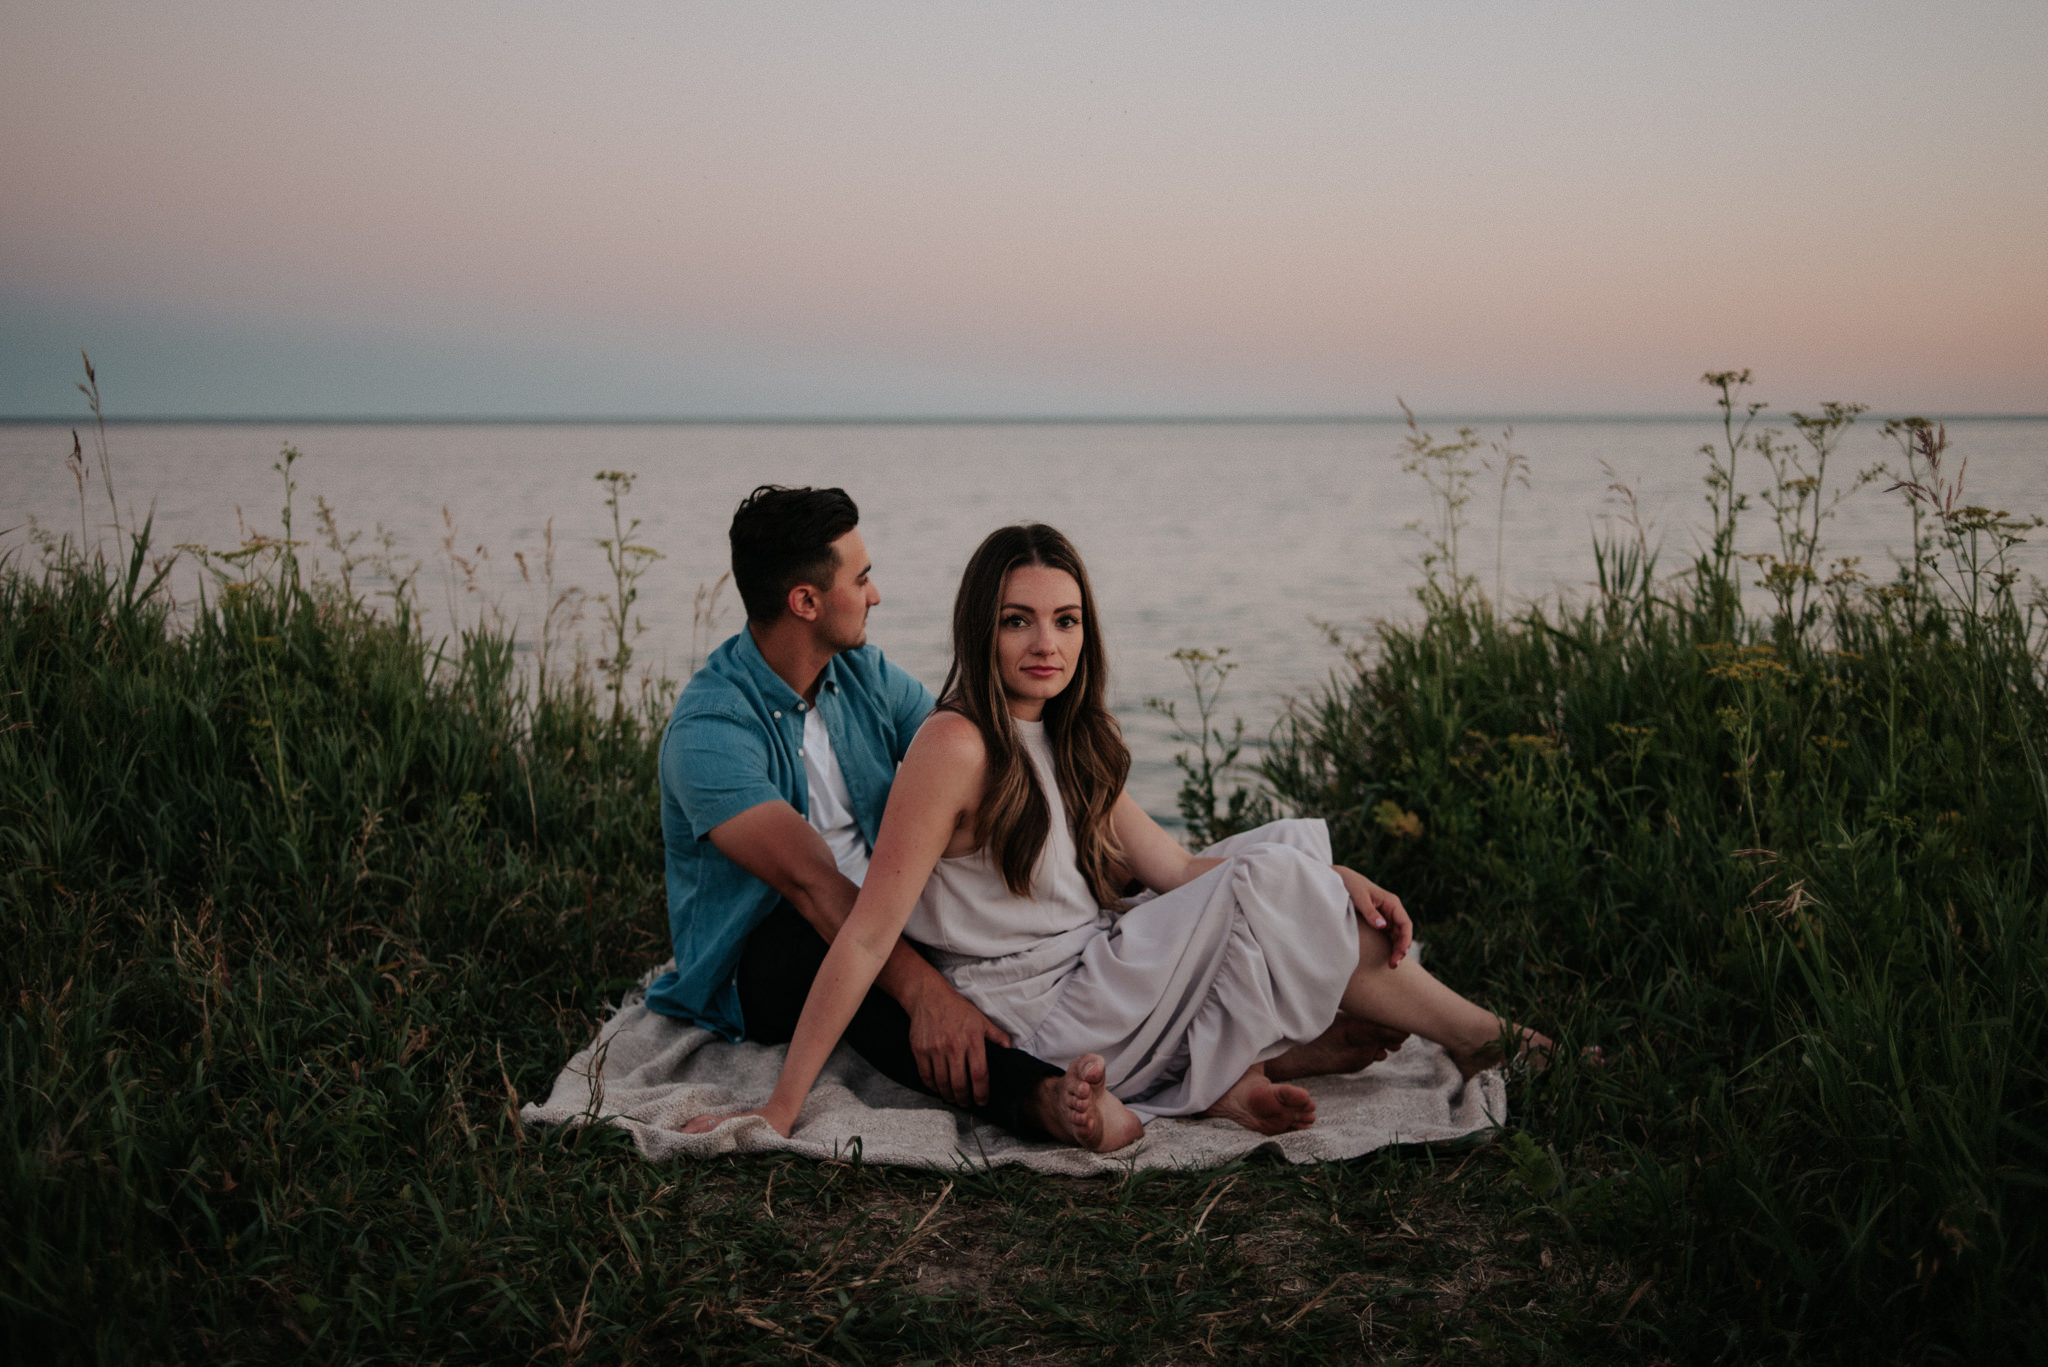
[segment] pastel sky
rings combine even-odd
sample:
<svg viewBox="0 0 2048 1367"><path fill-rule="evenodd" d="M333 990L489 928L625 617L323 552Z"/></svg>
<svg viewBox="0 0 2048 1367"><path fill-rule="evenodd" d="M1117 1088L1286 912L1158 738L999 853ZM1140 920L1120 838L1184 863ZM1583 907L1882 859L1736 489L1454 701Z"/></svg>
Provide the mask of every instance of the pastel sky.
<svg viewBox="0 0 2048 1367"><path fill-rule="evenodd" d="M1713 3L1385 0L1128 3L592 0L588 3L0 0L0 416L77 414L78 347L92 351L112 411L134 415L1186 415L1387 413L1399 396L1430 413L1700 412L1703 369L1747 365L1779 407L1839 398L1929 414L2048 412L2048 5L2035 0Z"/></svg>

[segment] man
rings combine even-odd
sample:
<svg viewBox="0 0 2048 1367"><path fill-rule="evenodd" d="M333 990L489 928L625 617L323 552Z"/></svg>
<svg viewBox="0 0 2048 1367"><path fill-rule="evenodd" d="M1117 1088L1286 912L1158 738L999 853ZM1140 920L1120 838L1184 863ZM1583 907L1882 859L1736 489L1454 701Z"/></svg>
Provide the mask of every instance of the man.
<svg viewBox="0 0 2048 1367"><path fill-rule="evenodd" d="M745 627L715 651L678 699L663 741L660 782L669 912L676 967L653 983L649 1008L740 1039L787 1044L828 946L851 910L877 834L895 770L934 702L928 690L866 643L866 615L880 601L854 503L842 490L760 486L742 502L731 523L732 573L748 617ZM1025 1135L1046 1134L1091 1148L1101 1145L1101 1060L1092 1055L1064 1071L1010 1047L1010 1037L956 992L911 946L900 940L844 1037L881 1073ZM1264 1070L1274 1081L1365 1066L1399 1045L1401 1035L1342 1016L1323 1038L1271 1061Z"/></svg>
<svg viewBox="0 0 2048 1367"><path fill-rule="evenodd" d="M652 1009L711 1028L730 1038L787 1043L829 941L844 922L863 878L896 767L933 704L929 690L866 643L866 614L880 602L853 501L840 489L760 487L739 506L730 528L733 577L748 615L747 626L717 649L678 699L662 746L660 781L670 923L677 968L658 979L647 996ZM1060 1070L1008 1047L1010 1038L956 992L911 946L901 940L845 1038L879 1071L1021 1133L1063 1128L1053 1108Z"/></svg>

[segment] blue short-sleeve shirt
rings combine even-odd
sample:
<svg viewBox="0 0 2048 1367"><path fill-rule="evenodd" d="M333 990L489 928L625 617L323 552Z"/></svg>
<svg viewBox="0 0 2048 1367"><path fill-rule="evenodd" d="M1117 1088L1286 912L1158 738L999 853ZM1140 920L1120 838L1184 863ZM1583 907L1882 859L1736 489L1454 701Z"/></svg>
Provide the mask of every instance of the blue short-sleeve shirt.
<svg viewBox="0 0 2048 1367"><path fill-rule="evenodd" d="M646 996L650 1009L702 1025L737 1041L745 1029L733 976L746 938L775 906L781 894L725 857L705 836L724 821L764 802L786 801L800 814L808 814L808 785L800 749L808 705L763 659L749 631L744 628L716 649L679 697L663 739L659 775L669 917L676 968L657 979ZM815 700L848 790L855 822L872 849L897 766L934 702L928 689L871 645L836 655L823 672Z"/></svg>

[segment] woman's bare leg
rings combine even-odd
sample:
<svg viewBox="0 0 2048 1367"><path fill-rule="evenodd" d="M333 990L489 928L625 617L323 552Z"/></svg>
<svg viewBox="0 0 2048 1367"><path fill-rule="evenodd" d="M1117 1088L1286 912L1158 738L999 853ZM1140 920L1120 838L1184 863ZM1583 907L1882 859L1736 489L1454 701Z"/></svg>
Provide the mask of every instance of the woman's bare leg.
<svg viewBox="0 0 2048 1367"><path fill-rule="evenodd" d="M1406 959L1396 969L1387 966L1391 945L1384 933L1357 921L1361 960L1342 996L1342 1011L1429 1039L1443 1047L1466 1078L1504 1061L1503 1038L1516 1039L1515 1055L1539 1064L1547 1062L1552 1042L1536 1031L1517 1026L1464 998L1428 973L1416 959Z"/></svg>

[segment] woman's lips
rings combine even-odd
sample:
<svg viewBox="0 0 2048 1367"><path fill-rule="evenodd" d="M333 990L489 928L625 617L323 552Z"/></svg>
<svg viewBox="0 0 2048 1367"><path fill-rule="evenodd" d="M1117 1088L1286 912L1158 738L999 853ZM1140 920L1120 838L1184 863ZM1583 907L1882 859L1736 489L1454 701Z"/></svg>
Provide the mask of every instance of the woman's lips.
<svg viewBox="0 0 2048 1367"><path fill-rule="evenodd" d="M1058 667L1044 666L1031 667L1027 666L1022 671L1033 677L1042 678L1056 677L1061 671Z"/></svg>

